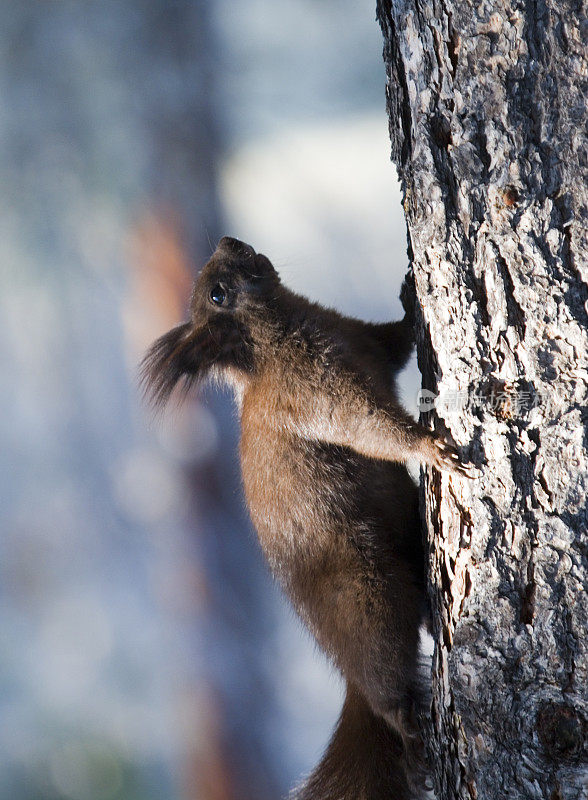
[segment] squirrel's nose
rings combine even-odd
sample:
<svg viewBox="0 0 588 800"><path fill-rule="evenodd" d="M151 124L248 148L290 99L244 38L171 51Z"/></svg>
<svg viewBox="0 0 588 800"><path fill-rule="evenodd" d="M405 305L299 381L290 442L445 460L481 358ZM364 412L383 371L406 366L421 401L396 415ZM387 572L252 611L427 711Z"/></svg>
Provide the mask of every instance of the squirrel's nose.
<svg viewBox="0 0 588 800"><path fill-rule="evenodd" d="M223 251L224 253L236 256L248 256L250 257L255 255L254 249L249 245L237 239L227 236L223 236L219 242L217 248L218 251Z"/></svg>

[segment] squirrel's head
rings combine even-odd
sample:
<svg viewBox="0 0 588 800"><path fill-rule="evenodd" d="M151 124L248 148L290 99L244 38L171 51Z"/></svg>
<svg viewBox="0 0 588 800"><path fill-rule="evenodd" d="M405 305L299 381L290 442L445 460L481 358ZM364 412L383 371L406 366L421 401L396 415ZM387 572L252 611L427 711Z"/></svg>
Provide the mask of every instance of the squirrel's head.
<svg viewBox="0 0 588 800"><path fill-rule="evenodd" d="M201 271L194 284L190 307L193 324L197 327L203 324L225 325L227 320L236 319L244 320L254 307L267 304L279 282L277 273L267 257L257 253L251 246L233 238L225 236L220 241L215 252Z"/></svg>
<svg viewBox="0 0 588 800"><path fill-rule="evenodd" d="M253 349L249 322L256 310L268 307L280 282L277 273L269 260L241 241L225 236L220 241L217 248L196 279L190 303L190 320L166 333L153 344L143 359L141 366L142 383L156 405L164 405L177 385L181 382L186 390L212 371L220 372L229 367L247 373L253 369Z"/></svg>

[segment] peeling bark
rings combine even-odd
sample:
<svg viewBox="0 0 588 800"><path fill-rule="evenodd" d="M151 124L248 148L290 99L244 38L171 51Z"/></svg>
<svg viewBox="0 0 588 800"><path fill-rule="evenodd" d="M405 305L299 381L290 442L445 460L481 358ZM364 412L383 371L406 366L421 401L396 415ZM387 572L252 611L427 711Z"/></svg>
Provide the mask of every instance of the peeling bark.
<svg viewBox="0 0 588 800"><path fill-rule="evenodd" d="M392 155L402 180L411 259L420 309L418 352L424 386L438 395L436 410L428 415L481 470L472 482L428 471L423 477L423 502L430 547L430 587L435 623L432 750L439 798L586 800L588 796L588 618L587 407L588 385L587 308L588 288L587 23L585 7L573 0L484 0L479 4L456 0L378 0L378 17L384 33Z"/></svg>

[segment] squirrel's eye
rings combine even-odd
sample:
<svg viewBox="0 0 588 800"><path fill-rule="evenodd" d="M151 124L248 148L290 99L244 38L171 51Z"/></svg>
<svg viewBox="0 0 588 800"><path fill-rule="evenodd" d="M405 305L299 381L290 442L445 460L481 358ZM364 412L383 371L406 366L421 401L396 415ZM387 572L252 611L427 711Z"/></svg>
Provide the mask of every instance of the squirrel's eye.
<svg viewBox="0 0 588 800"><path fill-rule="evenodd" d="M222 306L226 303L227 297L227 293L219 283L210 291L210 295L209 295L211 302L218 306Z"/></svg>

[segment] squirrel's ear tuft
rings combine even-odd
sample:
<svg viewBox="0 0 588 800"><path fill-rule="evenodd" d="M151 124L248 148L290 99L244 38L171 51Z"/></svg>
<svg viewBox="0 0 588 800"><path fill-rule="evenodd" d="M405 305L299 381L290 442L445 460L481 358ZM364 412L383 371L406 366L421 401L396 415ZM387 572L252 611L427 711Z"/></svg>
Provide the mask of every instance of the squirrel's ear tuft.
<svg viewBox="0 0 588 800"><path fill-rule="evenodd" d="M140 365L140 380L145 394L151 401L155 408L162 408L166 404L177 385L182 383L184 392L188 391L193 385L203 378L218 356L219 345L212 336L209 325L195 330L191 323L184 323L160 337L147 352Z"/></svg>

